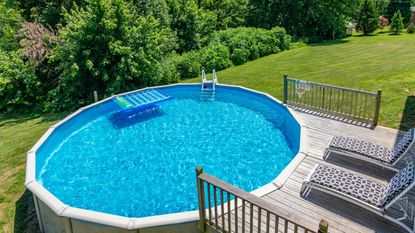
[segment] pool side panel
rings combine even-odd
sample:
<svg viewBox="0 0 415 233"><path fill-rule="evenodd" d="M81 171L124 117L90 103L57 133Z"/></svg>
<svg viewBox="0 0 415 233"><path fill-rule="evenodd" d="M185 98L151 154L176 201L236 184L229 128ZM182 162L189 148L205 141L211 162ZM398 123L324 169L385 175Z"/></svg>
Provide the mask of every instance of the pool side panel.
<svg viewBox="0 0 415 233"><path fill-rule="evenodd" d="M34 199L39 222L42 231L46 233L53 232L64 232L68 233L89 232L143 232L147 233L172 232L183 232L184 228L188 232L198 232L195 223L199 218L198 211L193 211L140 218L130 218L97 212L70 207L63 203L36 181L36 152L39 148L53 132L54 130L80 113L99 104L109 101L116 97L149 89L160 88L164 88L172 86L193 86L200 85L200 83L194 83L190 84L174 84L161 86L149 87L117 95L112 96L82 108L71 114L64 119L48 129L48 130L28 153L27 158L26 176L25 185L34 195ZM301 132L300 151L289 164L274 181L252 192L254 194L258 196L262 196L279 188L285 183L285 181L306 155L306 151L303 139L307 136L305 128L300 122ZM282 105L289 112L293 119L299 122L295 117L294 113L289 109L279 100L268 94L240 86L219 84L223 86L235 87L256 93L269 98Z"/></svg>

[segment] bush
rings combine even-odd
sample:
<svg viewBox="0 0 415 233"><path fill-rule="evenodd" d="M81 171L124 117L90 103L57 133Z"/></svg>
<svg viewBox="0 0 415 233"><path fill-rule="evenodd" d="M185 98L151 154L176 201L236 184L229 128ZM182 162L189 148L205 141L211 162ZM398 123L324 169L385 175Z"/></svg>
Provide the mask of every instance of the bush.
<svg viewBox="0 0 415 233"><path fill-rule="evenodd" d="M408 27L407 29L407 33L413 34L415 31L415 26L412 22Z"/></svg>
<svg viewBox="0 0 415 233"><path fill-rule="evenodd" d="M288 49L291 43L291 38L286 32L284 28L277 27L270 30L256 28L241 27L237 28L232 28L216 32L211 39L211 43L221 43L227 46L230 50L233 63L236 65L242 64L249 59L253 60L253 59ZM249 54L245 54L248 50Z"/></svg>
<svg viewBox="0 0 415 233"><path fill-rule="evenodd" d="M248 58L250 58L250 51L244 48L238 49L240 48L235 48L231 56L232 63L235 65L239 65L244 63L247 62Z"/></svg>
<svg viewBox="0 0 415 233"><path fill-rule="evenodd" d="M175 56L174 60L176 64L177 70L181 79L185 79L194 77L198 76L202 68L201 67L199 53L198 51L193 51L191 52L185 53L180 56Z"/></svg>
<svg viewBox="0 0 415 233"><path fill-rule="evenodd" d="M40 84L35 75L34 70L27 66L21 58L18 51L14 52L6 52L0 50L0 112L30 109L38 106L33 106L40 97L38 93L40 89Z"/></svg>
<svg viewBox="0 0 415 233"><path fill-rule="evenodd" d="M401 30L402 30L404 26L403 23L403 19L400 11L396 11L394 15L391 20L390 27L393 32L395 35L399 34Z"/></svg>
<svg viewBox="0 0 415 233"><path fill-rule="evenodd" d="M225 45L221 44L214 44L216 45L211 45L201 50L200 51L201 62L202 68L206 70L206 71L210 71L214 69L216 70L220 70L225 69L231 66L230 54L229 50Z"/></svg>

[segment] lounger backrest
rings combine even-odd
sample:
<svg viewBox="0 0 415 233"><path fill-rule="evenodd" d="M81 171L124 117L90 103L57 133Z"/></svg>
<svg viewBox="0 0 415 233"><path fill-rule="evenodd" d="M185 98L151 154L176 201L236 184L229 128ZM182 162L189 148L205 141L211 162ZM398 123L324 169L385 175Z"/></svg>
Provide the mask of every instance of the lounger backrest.
<svg viewBox="0 0 415 233"><path fill-rule="evenodd" d="M405 168L400 171L394 176L386 187L383 193L383 200L381 203L380 207L384 207L389 203L396 197L404 191L413 183L414 183L415 177L415 165L412 161L412 163L408 164Z"/></svg>
<svg viewBox="0 0 415 233"><path fill-rule="evenodd" d="M394 157L398 157L404 153L413 141L415 136L414 133L415 133L414 129L409 129L411 130L407 131L400 141L397 143L393 149L393 154L396 156Z"/></svg>

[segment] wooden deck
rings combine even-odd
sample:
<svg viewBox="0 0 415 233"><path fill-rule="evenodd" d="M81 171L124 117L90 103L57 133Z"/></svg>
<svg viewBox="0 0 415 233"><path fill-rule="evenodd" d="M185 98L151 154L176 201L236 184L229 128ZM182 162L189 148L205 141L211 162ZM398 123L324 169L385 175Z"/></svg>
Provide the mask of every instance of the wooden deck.
<svg viewBox="0 0 415 233"><path fill-rule="evenodd" d="M373 129L343 122L306 113L295 111L295 115L308 129L308 141L307 156L296 169L281 189L272 192L260 198L271 203L278 208L279 213L288 213L294 219L302 219L297 223L311 226L313 230L317 231L319 222L323 219L329 222L329 233L343 232L348 233L364 233L368 232L391 233L407 232L399 226L365 209L338 198L313 190L305 197L301 194L302 184L304 180L316 164L325 164L347 170L376 181L385 183L394 175L392 171L373 165L355 160L341 158L341 155L331 154L327 160L322 159L326 148L333 135L341 135L359 137L382 145L393 146L402 135L398 130L382 127L377 127ZM275 231L275 217L270 215L270 229L267 231L266 226L267 217L263 211L258 220L258 208L253 208L254 215L252 227L254 232L284 232L284 224L279 222L279 229ZM248 214L244 219L245 225L242 229L242 207L238 205L238 229L228 229L228 215L233 225L235 224L235 216L232 210L230 216L225 210L224 223L226 232L242 232L243 228L247 233L251 227ZM292 223L288 228L288 232L296 232ZM219 214L218 226L222 228L221 214ZM411 190L410 197L415 201L415 192ZM245 206L246 214L250 212L249 205ZM406 162L397 165L402 168ZM257 229L261 221L261 230Z"/></svg>
<svg viewBox="0 0 415 233"><path fill-rule="evenodd" d="M309 221L315 224L317 229L318 224L321 219L327 220L330 225L329 229L331 233L340 232L383 232L387 233L398 232L405 232L398 226L369 211L327 194L317 191L313 191L306 197L301 196L300 193L303 181L316 164L327 164L351 171L363 176L383 182L389 180L393 173L376 166L372 166L367 163L342 159L340 155L333 154L329 156L327 160L323 160L323 156L326 148L331 139L335 135L343 135L359 137L384 145L393 146L398 138L401 136L397 130L381 127L377 127L372 129L305 113L295 111L296 117L304 123L308 128L308 155L298 167L281 189L264 196L263 199L271 202L282 209L294 209L305 221Z"/></svg>

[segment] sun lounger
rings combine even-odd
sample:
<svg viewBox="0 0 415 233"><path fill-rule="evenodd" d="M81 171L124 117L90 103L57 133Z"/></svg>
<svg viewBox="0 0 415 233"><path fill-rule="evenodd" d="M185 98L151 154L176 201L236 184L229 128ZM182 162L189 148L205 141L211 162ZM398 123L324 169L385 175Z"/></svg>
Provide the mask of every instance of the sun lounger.
<svg viewBox="0 0 415 233"><path fill-rule="evenodd" d="M360 139L351 137L337 136L333 137L327 149L330 152L335 152L347 156L363 160L383 166L392 167L396 165L405 154L409 151L411 147L414 143L415 134L415 130L411 129L405 133L405 134L398 142L393 148L390 148L379 145ZM326 153L326 157L330 154Z"/></svg>
<svg viewBox="0 0 415 233"><path fill-rule="evenodd" d="M322 165L318 165L311 171L309 175L303 183L302 195L307 196L311 189L315 189L343 199L369 210L384 217L389 220L394 222L401 226L409 232L414 232L415 227L414 222L414 202L407 197L408 192L415 186L415 163L410 163L393 177L387 185L383 185L372 181L360 176L332 167ZM394 217L387 214L387 210L393 206L394 204L403 216ZM411 225L409 226L406 224L408 221Z"/></svg>

